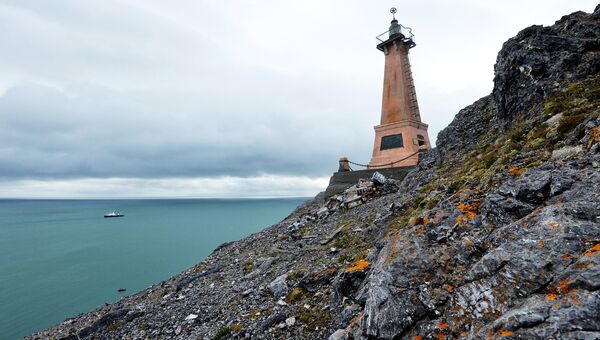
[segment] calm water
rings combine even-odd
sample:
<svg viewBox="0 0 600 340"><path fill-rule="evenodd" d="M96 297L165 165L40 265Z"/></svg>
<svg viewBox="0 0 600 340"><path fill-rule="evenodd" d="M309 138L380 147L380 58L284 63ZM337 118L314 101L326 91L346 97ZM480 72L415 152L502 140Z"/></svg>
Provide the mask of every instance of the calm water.
<svg viewBox="0 0 600 340"><path fill-rule="evenodd" d="M239 239L279 221L293 211L304 199L224 200L191 199L181 200L0 200L0 339L15 339L55 324L73 315L91 310L106 302L113 302L125 295L132 294L192 266L211 253L214 248L224 242ZM123 218L103 219L103 213L113 210L122 211L127 215ZM126 293L117 293L118 288L127 288Z"/></svg>

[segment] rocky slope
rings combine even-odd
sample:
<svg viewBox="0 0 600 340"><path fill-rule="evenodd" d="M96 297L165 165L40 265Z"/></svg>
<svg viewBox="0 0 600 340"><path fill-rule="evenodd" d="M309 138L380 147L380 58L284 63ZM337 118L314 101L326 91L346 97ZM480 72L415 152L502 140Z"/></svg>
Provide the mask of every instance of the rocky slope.
<svg viewBox="0 0 600 340"><path fill-rule="evenodd" d="M322 209L324 197L316 196L280 223L240 241L221 246L203 262L185 272L116 303L66 321L31 338L75 339L79 338L150 339L165 338L200 339L392 339L511 338L534 339L600 339L600 6L591 14L578 12L564 17L551 27L532 26L505 43L497 58L493 93L459 112L454 120L438 137L438 147L427 153L418 166L401 182L367 189L365 203L353 208Z"/></svg>

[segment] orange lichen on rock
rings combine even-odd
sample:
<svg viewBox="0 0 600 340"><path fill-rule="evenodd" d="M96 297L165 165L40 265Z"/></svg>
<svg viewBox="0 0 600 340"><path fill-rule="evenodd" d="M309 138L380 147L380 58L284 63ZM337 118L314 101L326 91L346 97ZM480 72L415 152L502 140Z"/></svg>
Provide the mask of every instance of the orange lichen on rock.
<svg viewBox="0 0 600 340"><path fill-rule="evenodd" d="M479 213L479 209L480 201L475 201L469 204L465 204L461 202L457 204L456 208L463 213L456 218L456 224L461 225L474 219Z"/></svg>
<svg viewBox="0 0 600 340"><path fill-rule="evenodd" d="M465 248L469 251L473 251L474 249L474 242L472 240L468 239L465 242Z"/></svg>
<svg viewBox="0 0 600 340"><path fill-rule="evenodd" d="M401 236L399 232L397 232L390 235L386 236L386 238L391 244L395 244L397 243L401 240Z"/></svg>
<svg viewBox="0 0 600 340"><path fill-rule="evenodd" d="M422 340L422 336L416 335L418 336L414 336L413 340Z"/></svg>
<svg viewBox="0 0 600 340"><path fill-rule="evenodd" d="M384 262L387 266L388 265L393 261L394 261L397 255L400 251L400 247L396 245L400 240L400 233L397 233L390 239L391 249L389 253Z"/></svg>
<svg viewBox="0 0 600 340"><path fill-rule="evenodd" d="M443 333L439 332L441 333L437 333L436 336L438 340L442 340L446 338L446 337Z"/></svg>
<svg viewBox="0 0 600 340"><path fill-rule="evenodd" d="M425 230L421 228L418 229L414 232L419 235L424 234L425 234Z"/></svg>
<svg viewBox="0 0 600 340"><path fill-rule="evenodd" d="M400 252L400 248L395 245L393 245L391 250L384 262L387 266L388 265L394 261L398 253Z"/></svg>
<svg viewBox="0 0 600 340"><path fill-rule="evenodd" d="M546 294L545 296L548 301L553 301L560 295L570 294L574 294L575 293L575 289L571 288L570 278L566 277L565 279L559 281L557 285L554 287L549 288L550 292L550 293Z"/></svg>
<svg viewBox="0 0 600 340"><path fill-rule="evenodd" d="M568 294L574 292L574 289L570 288L570 279L571 278L567 277L563 280L560 280L558 284L557 289L560 293L564 294Z"/></svg>
<svg viewBox="0 0 600 340"><path fill-rule="evenodd" d="M561 231L562 225L560 225L560 223L556 221L551 221L545 224L545 225L551 229L549 230L556 231ZM560 204L558 203L557 203L555 204Z"/></svg>
<svg viewBox="0 0 600 340"><path fill-rule="evenodd" d="M600 243L598 243L588 250L582 255L586 256L592 256L600 252Z"/></svg>
<svg viewBox="0 0 600 340"><path fill-rule="evenodd" d="M443 219L445 215L445 211L443 210L438 210L434 215L432 219L431 218L432 222L437 223L443 220Z"/></svg>
<svg viewBox="0 0 600 340"><path fill-rule="evenodd" d="M453 285L449 284L447 286L447 291L449 292L453 292L455 288L454 287Z"/></svg>
<svg viewBox="0 0 600 340"><path fill-rule="evenodd" d="M509 173L515 177L522 175L525 170L517 167L512 167L507 170L508 174Z"/></svg>
<svg viewBox="0 0 600 340"><path fill-rule="evenodd" d="M569 300L575 304L578 305L580 305L580 303L579 299L576 298L578 297L572 296L568 298L570 299Z"/></svg>
<svg viewBox="0 0 600 340"><path fill-rule="evenodd" d="M539 241L538 244L539 247L544 248L545 246L545 245L544 241Z"/></svg>
<svg viewBox="0 0 600 340"><path fill-rule="evenodd" d="M583 261L581 260L575 263L575 268L582 270L587 268L594 262L592 261Z"/></svg>
<svg viewBox="0 0 600 340"><path fill-rule="evenodd" d="M600 142L600 126L599 126L592 129L592 134L590 139L588 142L588 148L590 148L596 143Z"/></svg>
<svg viewBox="0 0 600 340"><path fill-rule="evenodd" d="M361 322L364 317L364 311L363 311L359 313L351 320L349 327L350 328L352 328L358 326L360 322Z"/></svg>
<svg viewBox="0 0 600 340"><path fill-rule="evenodd" d="M505 330L501 330L499 331L500 335L504 336L508 336L514 334L512 333L514 332Z"/></svg>
<svg viewBox="0 0 600 340"><path fill-rule="evenodd" d="M448 323L444 321L440 321L437 325L438 328L440 329L444 329L448 328L449 324Z"/></svg>
<svg viewBox="0 0 600 340"><path fill-rule="evenodd" d="M563 254L562 257L564 259L572 259L573 257L571 255L567 254Z"/></svg>
<svg viewBox="0 0 600 340"><path fill-rule="evenodd" d="M363 271L369 266L369 263L367 261L363 260L359 260L354 262L354 266L346 268L346 272Z"/></svg>
<svg viewBox="0 0 600 340"><path fill-rule="evenodd" d="M424 225L428 223L429 221L429 217L425 216L426 217L416 217L413 221L413 225Z"/></svg>

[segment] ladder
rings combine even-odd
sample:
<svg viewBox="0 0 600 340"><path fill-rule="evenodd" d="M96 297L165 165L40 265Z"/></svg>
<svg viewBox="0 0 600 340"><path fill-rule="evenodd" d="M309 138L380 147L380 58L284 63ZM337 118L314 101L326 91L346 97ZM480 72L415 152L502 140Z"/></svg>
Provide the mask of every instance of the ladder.
<svg viewBox="0 0 600 340"><path fill-rule="evenodd" d="M410 65L409 57L407 52L404 56L403 60L405 76L407 83L408 88L409 104L410 109L412 118L420 122L421 121L419 108L416 93L414 82Z"/></svg>

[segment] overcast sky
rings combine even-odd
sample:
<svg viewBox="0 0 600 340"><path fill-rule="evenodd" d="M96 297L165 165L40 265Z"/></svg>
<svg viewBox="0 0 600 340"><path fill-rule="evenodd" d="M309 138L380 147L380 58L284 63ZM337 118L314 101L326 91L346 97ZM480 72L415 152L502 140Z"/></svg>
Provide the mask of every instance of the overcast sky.
<svg viewBox="0 0 600 340"><path fill-rule="evenodd" d="M411 60L423 122L428 123L431 141L462 107L491 92L494 62L503 42L531 24L550 25L563 15L578 10L592 12L598 0L413 1L315 0L290 1L274 0L191 0L187 1L117 0L87 1L75 0L0 0L0 197L156 197L311 196L324 189L342 154L364 164L370 159L374 135L373 126L379 122L384 55L375 48L375 36L387 30L391 16L388 8L397 6L399 23L413 28L418 46L411 50Z"/></svg>

